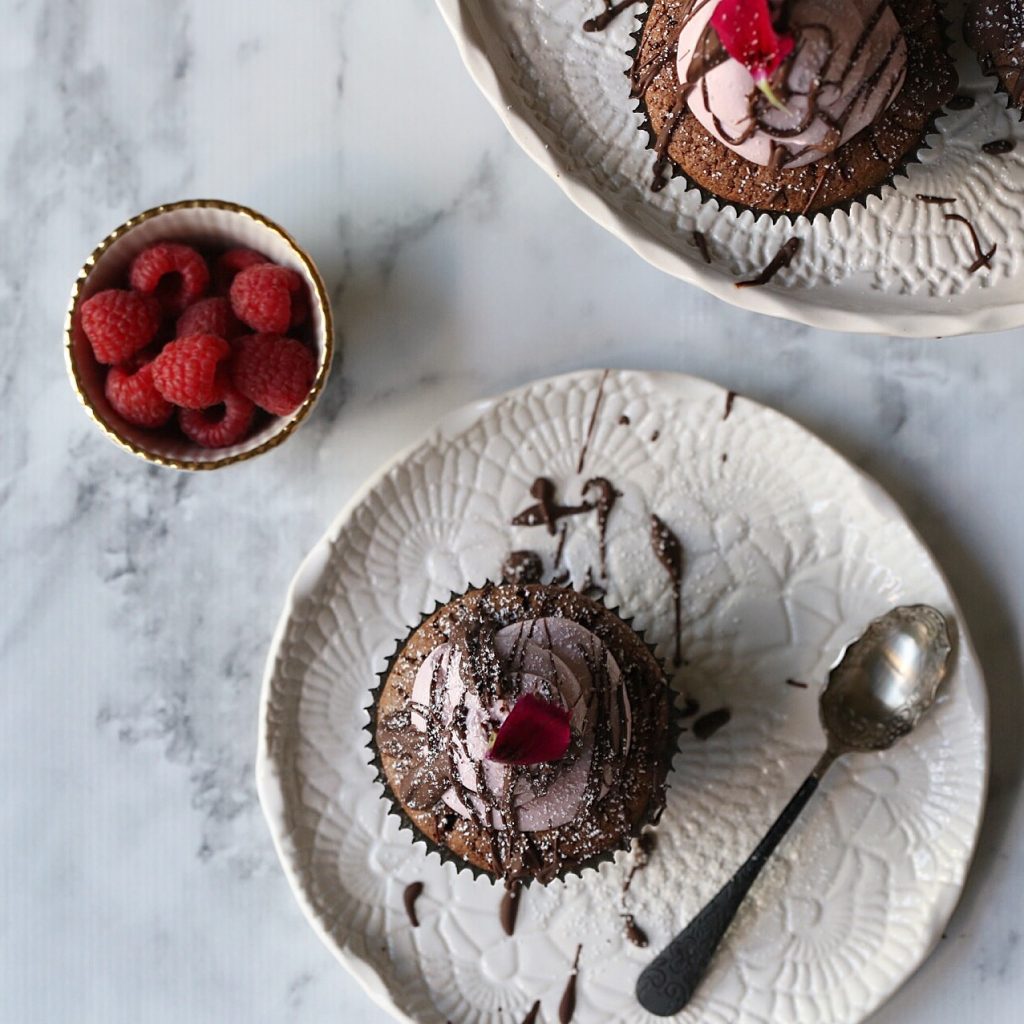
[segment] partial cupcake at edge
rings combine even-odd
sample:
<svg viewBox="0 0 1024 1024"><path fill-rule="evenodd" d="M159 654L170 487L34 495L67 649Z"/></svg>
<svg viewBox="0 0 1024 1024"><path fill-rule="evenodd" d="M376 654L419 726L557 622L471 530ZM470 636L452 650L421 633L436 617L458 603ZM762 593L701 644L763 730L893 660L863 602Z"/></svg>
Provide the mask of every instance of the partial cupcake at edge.
<svg viewBox="0 0 1024 1024"><path fill-rule="evenodd" d="M1024 122L1024 0L968 0L964 27L966 41L978 54L984 73L997 79L1000 90L1007 94L1010 107L1020 110L1020 119Z"/></svg>
<svg viewBox="0 0 1024 1024"><path fill-rule="evenodd" d="M672 176L681 175L706 196L737 208L793 217L845 209L877 192L918 155L942 108L955 93L958 81L937 2L928 0L649 0L638 34L631 77L633 95L639 99L654 153L652 188L660 191Z"/></svg>
<svg viewBox="0 0 1024 1024"><path fill-rule="evenodd" d="M498 879L545 883L588 866L628 845L663 809L672 733L669 690L661 665L640 636L613 611L577 591L556 585L503 583L466 591L431 613L400 644L377 690L369 727L386 792L395 810L445 859L453 859Z"/></svg>

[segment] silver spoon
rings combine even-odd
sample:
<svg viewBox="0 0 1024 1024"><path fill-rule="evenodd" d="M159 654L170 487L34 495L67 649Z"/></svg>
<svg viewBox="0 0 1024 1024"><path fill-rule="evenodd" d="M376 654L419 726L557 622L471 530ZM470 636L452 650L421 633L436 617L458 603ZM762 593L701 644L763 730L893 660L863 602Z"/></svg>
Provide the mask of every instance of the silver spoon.
<svg viewBox="0 0 1024 1024"><path fill-rule="evenodd" d="M642 973L635 988L640 1004L653 1015L670 1016L680 1011L691 1000L736 912L767 860L801 812L834 760L847 753L885 750L912 730L933 702L948 665L951 644L944 616L932 607L919 605L898 607L872 622L859 639L848 646L831 672L820 702L820 717L827 736L827 750L749 858L719 892Z"/></svg>

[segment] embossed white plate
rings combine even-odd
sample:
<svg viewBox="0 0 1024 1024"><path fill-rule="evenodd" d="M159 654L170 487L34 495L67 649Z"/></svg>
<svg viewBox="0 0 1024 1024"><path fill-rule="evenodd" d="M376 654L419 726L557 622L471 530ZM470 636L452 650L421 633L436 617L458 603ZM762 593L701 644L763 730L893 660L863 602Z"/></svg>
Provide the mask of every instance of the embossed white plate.
<svg viewBox="0 0 1024 1024"><path fill-rule="evenodd" d="M961 90L977 99L976 107L944 116L919 165L851 213L789 223L704 203L678 179L656 195L649 188L652 158L625 78L637 15L628 10L603 33L583 33L582 22L602 9L601 0L437 0L469 71L514 138L580 208L653 265L728 302L753 310L831 329L926 337L998 330L1024 325L1024 127L980 71L976 57L957 39ZM735 282L758 272L793 234L804 240L796 261L768 287L737 290ZM991 270L967 274L975 254L967 226L943 220L944 211L962 214L974 223L984 246L998 245ZM1016 139L1016 150L1001 156L982 154L982 143L1004 138ZM694 228L706 234L714 261L708 267L693 241ZM914 198L918 193L957 198L952 207L929 205ZM962 3L953 0L947 12L959 33Z"/></svg>
<svg viewBox="0 0 1024 1024"><path fill-rule="evenodd" d="M815 698L832 659L871 619L896 603L929 601L959 623L955 602L933 560L890 498L837 454L786 417L739 397L726 419L727 395L713 384L675 374L609 373L582 475L575 470L603 374L591 371L543 381L459 412L381 471L349 503L296 575L271 651L264 685L258 763L258 791L288 879L315 930L375 999L403 1020L465 1024L518 1023L536 998L542 1001L541 1021L553 1022L577 943L583 945L576 1022L648 1021L633 997L635 979L652 954L625 941L621 917L626 854L579 877L524 892L516 936L506 938L498 920L500 888L426 852L387 810L365 748L368 695L396 642L434 601L495 576L509 549L534 548L552 562L554 543L542 528L510 527L536 476L547 473L571 501L589 476L605 475L624 493L608 524L609 602L665 650L672 646L671 586L649 544L649 516L656 512L679 534L686 551L683 646L690 662L675 681L707 709L730 707L730 724L704 742L683 734L653 861L633 882L626 905L657 949L692 916L741 862L823 749ZM988 771L986 697L978 664L961 624L955 671L936 708L911 737L887 754L846 759L838 765L754 890L694 1004L678 1019L699 1024L837 1024L860 1021L896 989L933 947L957 899L976 839ZM571 522L564 558L578 582L598 562L595 523L581 517ZM410 929L401 903L404 887L423 881L419 929Z"/></svg>

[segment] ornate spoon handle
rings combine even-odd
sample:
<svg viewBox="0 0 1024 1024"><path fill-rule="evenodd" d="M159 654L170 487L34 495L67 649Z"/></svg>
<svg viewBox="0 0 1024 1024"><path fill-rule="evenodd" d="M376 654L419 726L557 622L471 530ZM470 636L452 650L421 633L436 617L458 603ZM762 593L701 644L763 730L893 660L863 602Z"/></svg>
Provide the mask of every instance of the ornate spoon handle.
<svg viewBox="0 0 1024 1024"><path fill-rule="evenodd" d="M830 751L825 753L750 856L718 893L642 973L637 983L636 992L640 1003L648 1012L660 1016L671 1016L683 1009L696 991L720 943L742 902L770 856L786 834L818 787L820 780L837 755Z"/></svg>

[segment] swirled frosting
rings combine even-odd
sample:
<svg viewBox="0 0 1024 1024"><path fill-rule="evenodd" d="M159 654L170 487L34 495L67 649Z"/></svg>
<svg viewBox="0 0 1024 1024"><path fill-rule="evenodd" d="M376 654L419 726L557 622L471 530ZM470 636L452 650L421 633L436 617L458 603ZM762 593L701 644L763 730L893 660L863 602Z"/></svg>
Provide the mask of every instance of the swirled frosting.
<svg viewBox="0 0 1024 1024"><path fill-rule="evenodd" d="M796 0L786 5L788 18L784 29L795 39L795 49L772 81L785 110L774 108L757 88L749 71L740 61L727 58L720 48L714 54L717 37L709 23L718 0L694 0L678 40L677 74L686 92L689 109L711 135L743 158L757 165L796 168L822 159L881 118L899 93L907 74L908 50L899 22L886 0L847 0L841 6L829 0Z"/></svg>
<svg viewBox="0 0 1024 1024"><path fill-rule="evenodd" d="M565 618L547 617L524 620L497 630L492 643L506 687L500 697L486 698L465 664L466 656L456 643L445 643L433 649L417 670L411 697L411 727L424 734L429 727L444 736L451 773L450 784L441 795L445 804L463 818L473 817L495 829L513 828L527 833L557 827L573 820L589 798L601 798L613 782L614 761L624 759L631 746L631 711L619 665L602 641L585 626ZM529 693L570 711L572 739L568 753L557 763L518 768L486 759L492 736L506 718L517 697ZM595 744L600 729L617 756L605 763L601 778L593 778Z"/></svg>

